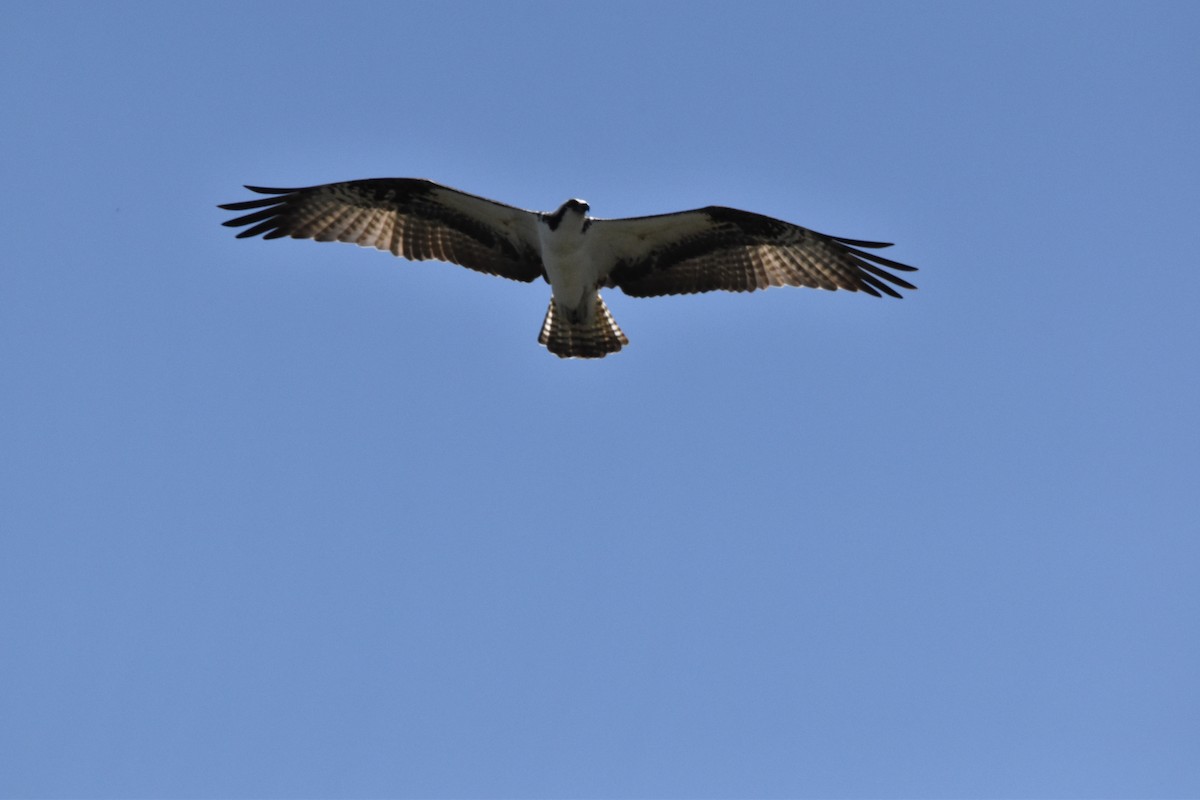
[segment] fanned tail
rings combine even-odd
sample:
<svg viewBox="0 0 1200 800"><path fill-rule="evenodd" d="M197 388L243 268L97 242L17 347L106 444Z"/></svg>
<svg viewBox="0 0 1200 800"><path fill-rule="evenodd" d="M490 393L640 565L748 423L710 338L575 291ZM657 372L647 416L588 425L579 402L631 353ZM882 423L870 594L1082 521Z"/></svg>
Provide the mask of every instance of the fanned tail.
<svg viewBox="0 0 1200 800"><path fill-rule="evenodd" d="M594 299L592 313L577 321L572 319L573 315L558 308L556 302L552 297L538 340L552 353L562 358L601 358L620 349L628 343L628 339L617 325L598 292Z"/></svg>

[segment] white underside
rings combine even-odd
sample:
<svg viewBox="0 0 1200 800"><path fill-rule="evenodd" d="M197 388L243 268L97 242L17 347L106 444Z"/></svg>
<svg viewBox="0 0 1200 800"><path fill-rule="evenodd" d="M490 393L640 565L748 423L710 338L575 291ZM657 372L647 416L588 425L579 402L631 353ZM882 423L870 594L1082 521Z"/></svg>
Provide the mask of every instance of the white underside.
<svg viewBox="0 0 1200 800"><path fill-rule="evenodd" d="M582 233L583 216L568 213L556 229L552 231L544 224L539 226L542 262L551 286L554 299L563 312L590 312L596 289L602 277L602 269L590 247L593 237Z"/></svg>

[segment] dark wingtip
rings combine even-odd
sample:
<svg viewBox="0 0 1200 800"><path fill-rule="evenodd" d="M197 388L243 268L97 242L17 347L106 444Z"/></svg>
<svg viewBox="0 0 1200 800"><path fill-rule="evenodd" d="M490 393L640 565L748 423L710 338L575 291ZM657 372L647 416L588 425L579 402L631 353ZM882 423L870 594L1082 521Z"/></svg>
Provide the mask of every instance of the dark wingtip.
<svg viewBox="0 0 1200 800"><path fill-rule="evenodd" d="M853 288L859 291L862 291L877 298L881 297L880 293L866 282L861 282L858 286Z"/></svg>
<svg viewBox="0 0 1200 800"><path fill-rule="evenodd" d="M894 243L880 242L853 239L838 237L832 237L838 242L845 245L875 249L880 249L894 246Z"/></svg>
<svg viewBox="0 0 1200 800"><path fill-rule="evenodd" d="M266 199L262 198L223 204L219 204L217 207L224 210L243 210L262 207L278 203L285 202L286 198L278 197L274 197ZM259 194L276 195L285 195L295 193L298 189L284 188L272 188L244 185L244 188Z"/></svg>
<svg viewBox="0 0 1200 800"><path fill-rule="evenodd" d="M902 299L902 295L892 287L883 281L867 273L860 273L859 278L859 288L879 297L880 295L873 291L871 287L894 298Z"/></svg>
<svg viewBox="0 0 1200 800"><path fill-rule="evenodd" d="M244 188L259 194L287 194L298 190L291 188L273 188L248 185L244 185Z"/></svg>
<svg viewBox="0 0 1200 800"><path fill-rule="evenodd" d="M916 291L917 287L896 275L894 275L887 271L864 261L860 261L859 267L866 272L874 275L879 278L886 280L902 288Z"/></svg>
<svg viewBox="0 0 1200 800"><path fill-rule="evenodd" d="M918 268L889 259L883 257L874 253L865 252L861 250L857 250L851 247L846 249L852 254L862 259L866 259L877 264L901 271L910 272L918 271Z"/></svg>

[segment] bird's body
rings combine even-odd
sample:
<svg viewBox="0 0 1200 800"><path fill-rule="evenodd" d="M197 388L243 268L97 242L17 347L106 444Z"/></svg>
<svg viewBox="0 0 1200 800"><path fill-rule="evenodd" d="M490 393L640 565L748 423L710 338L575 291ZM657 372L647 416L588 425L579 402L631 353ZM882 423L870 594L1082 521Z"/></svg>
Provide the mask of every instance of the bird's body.
<svg viewBox="0 0 1200 800"><path fill-rule="evenodd" d="M541 258L546 279L551 286L553 299L558 303L558 307L571 319L576 320L594 305L590 302L603 277L603 268L593 247L595 237L587 236L585 230L589 221L586 215L587 206L570 200L552 226L548 217L542 216L537 225Z"/></svg>
<svg viewBox="0 0 1200 800"><path fill-rule="evenodd" d="M438 259L525 283L541 277L550 284L552 299L538 340L559 357L600 358L628 343L601 298L599 288L616 287L634 297L724 290L744 292L783 284L901 296L890 284L910 290L916 288L882 267L908 272L915 269L858 248L882 248L890 245L827 236L787 222L739 210L715 206L671 214L622 219L595 219L584 201L571 199L554 212L527 211L419 179L368 179L296 189L247 188L272 197L223 205L222 209L252 212L223 223L233 227L249 226L238 238L260 235L267 239L285 237L347 242L384 249L411 260Z"/></svg>

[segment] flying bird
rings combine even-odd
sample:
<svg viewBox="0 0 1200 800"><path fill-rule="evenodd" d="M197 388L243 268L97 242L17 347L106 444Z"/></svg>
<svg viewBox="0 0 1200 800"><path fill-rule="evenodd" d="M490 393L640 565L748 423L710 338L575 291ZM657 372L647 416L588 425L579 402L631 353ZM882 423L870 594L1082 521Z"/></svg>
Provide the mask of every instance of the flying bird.
<svg viewBox="0 0 1200 800"><path fill-rule="evenodd" d="M525 210L422 179L394 178L357 180L293 189L244 187L266 197L221 205L220 209L246 213L222 224L243 229L236 236L349 242L386 251L411 260L439 260L525 283L541 278L550 284L552 297L538 340L558 357L601 358L629 343L600 296L599 289L614 287L635 298L722 290L741 292L776 286L800 286L902 297L897 290L917 288L888 270L907 272L917 269L868 252L891 244L829 236L781 220L746 211L717 206L660 215L615 219L592 218L586 201L570 198L552 213Z"/></svg>

